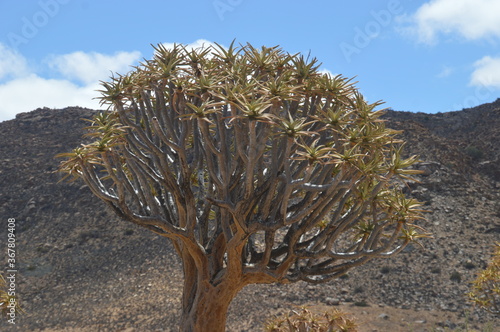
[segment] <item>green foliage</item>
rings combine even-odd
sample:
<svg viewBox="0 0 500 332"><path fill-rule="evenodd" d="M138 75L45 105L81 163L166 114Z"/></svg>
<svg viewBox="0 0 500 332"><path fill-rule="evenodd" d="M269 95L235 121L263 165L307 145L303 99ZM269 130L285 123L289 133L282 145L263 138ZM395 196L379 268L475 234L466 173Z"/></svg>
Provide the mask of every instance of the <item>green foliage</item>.
<svg viewBox="0 0 500 332"><path fill-rule="evenodd" d="M476 279L473 282L472 290L469 294L469 298L477 305L481 308L494 314L500 315L500 242L497 244L491 261L486 268L478 274Z"/></svg>
<svg viewBox="0 0 500 332"><path fill-rule="evenodd" d="M303 307L298 310L293 310L287 314L280 317L277 317L266 324L265 331L268 332L303 332L307 331L316 332L356 332L357 330L356 325L354 320L343 313L335 309L330 310L320 314L314 313L306 308Z"/></svg>

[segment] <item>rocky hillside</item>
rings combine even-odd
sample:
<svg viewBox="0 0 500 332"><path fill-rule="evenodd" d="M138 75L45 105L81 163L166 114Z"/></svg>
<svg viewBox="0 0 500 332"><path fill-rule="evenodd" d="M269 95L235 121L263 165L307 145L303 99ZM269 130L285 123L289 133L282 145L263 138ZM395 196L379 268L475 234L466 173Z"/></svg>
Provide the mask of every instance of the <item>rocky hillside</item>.
<svg viewBox="0 0 500 332"><path fill-rule="evenodd" d="M80 119L90 117L95 111L79 108L68 108L58 110L42 109L20 114L13 120L0 123L0 216L4 226L0 228L0 244L6 247L8 218L16 218L17 242L17 290L27 314L16 317L16 326L8 326L10 331L175 331L179 314L182 272L171 246L165 239L119 220L79 182L58 184L61 176L54 172L60 162L53 157L59 153L68 151L80 144L85 122ZM500 101L457 112L432 114L388 111L386 118L391 128L404 130L402 135L407 142L407 153L420 155L422 162L417 166L424 171L419 182L408 186L408 193L427 202L428 219L423 225L435 238L423 241L425 250L413 245L393 260L376 260L352 272L346 277L326 285L313 286L304 284L247 287L232 304L228 321L228 331L260 331L266 318L296 305L352 305L363 308L363 314L375 309L383 312L378 319L390 322L392 309L418 315L411 330L454 328L463 323L466 315L472 326L480 326L485 323L500 324L495 318L473 309L464 296L475 273L486 266L494 241L500 241L500 166ZM397 321L391 331L407 331L409 326ZM5 271L7 259L3 248L0 267ZM430 326L430 316L435 318Z"/></svg>

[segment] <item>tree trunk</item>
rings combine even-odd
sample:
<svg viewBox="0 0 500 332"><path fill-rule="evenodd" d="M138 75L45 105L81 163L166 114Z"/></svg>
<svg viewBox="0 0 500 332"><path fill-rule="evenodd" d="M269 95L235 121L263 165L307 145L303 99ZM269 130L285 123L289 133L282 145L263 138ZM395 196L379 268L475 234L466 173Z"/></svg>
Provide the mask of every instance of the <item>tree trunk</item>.
<svg viewBox="0 0 500 332"><path fill-rule="evenodd" d="M192 279L187 277L184 284L183 307L180 328L180 332L225 332L227 312L231 301L242 287L238 287L238 282L232 283L225 281L215 286L210 284L208 280L199 280L195 275L196 281L187 279Z"/></svg>
<svg viewBox="0 0 500 332"><path fill-rule="evenodd" d="M179 330L181 332L225 332L227 312L231 301L244 286L241 275L233 273L224 273L218 269L221 274L219 278L211 278L204 265L196 262L186 250L180 251L182 259L184 276L184 284L182 304L182 315Z"/></svg>

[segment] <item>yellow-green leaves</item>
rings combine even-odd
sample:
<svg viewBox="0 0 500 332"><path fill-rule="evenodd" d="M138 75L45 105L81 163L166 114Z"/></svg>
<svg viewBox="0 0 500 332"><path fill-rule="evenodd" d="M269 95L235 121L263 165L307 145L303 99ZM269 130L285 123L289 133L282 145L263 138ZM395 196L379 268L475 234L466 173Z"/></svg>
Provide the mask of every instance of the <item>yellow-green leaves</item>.
<svg viewBox="0 0 500 332"><path fill-rule="evenodd" d="M122 101L125 96L123 89L122 82L122 78L120 77L116 78L112 76L112 82L107 82L101 81L101 85L103 89L97 91L101 93L100 104L103 105L107 104L111 106L112 105L116 105Z"/></svg>
<svg viewBox="0 0 500 332"><path fill-rule="evenodd" d="M395 222L408 223L421 219L423 219L423 214L425 211L421 209L422 203L415 199L406 197L400 190L394 190L390 195L385 195L386 202L390 208L391 213L391 217Z"/></svg>
<svg viewBox="0 0 500 332"><path fill-rule="evenodd" d="M316 119L325 123L327 128L337 132L341 132L345 125L349 123L348 117L349 113L343 108L341 104L336 103L332 106L331 106L324 110L320 110L320 115L313 117Z"/></svg>
<svg viewBox="0 0 500 332"><path fill-rule="evenodd" d="M407 228L402 228L402 233L403 233L400 238L409 243L414 243L418 245L423 248L425 247L418 241L418 239L425 238L430 238L432 237L430 233L423 232L423 229L414 225L411 226Z"/></svg>
<svg viewBox="0 0 500 332"><path fill-rule="evenodd" d="M282 106L284 101L291 101L299 99L297 93L298 87L290 83L290 74L282 74L275 78L271 78L263 83L259 83L259 87L264 95L270 100L273 106L277 107Z"/></svg>
<svg viewBox="0 0 500 332"><path fill-rule="evenodd" d="M155 49L154 61L150 61L145 64L145 67L160 77L166 79L170 78L174 74L176 69L181 65L184 60L184 54L185 50L182 46L175 44L172 48L168 48L161 44L159 44L156 46L153 45L154 51Z"/></svg>
<svg viewBox="0 0 500 332"><path fill-rule="evenodd" d="M59 181L63 181L69 177L72 177L72 181L78 179L81 174L82 166L84 162L88 159L88 154L87 149L83 147L78 147L80 148L75 148L72 152L56 154L56 158L67 158L59 165L59 171L67 174Z"/></svg>
<svg viewBox="0 0 500 332"><path fill-rule="evenodd" d="M347 315L335 309L327 311L323 313L314 313L304 307L297 310L294 310L287 314L277 317L273 320L268 321L265 327L265 332L298 332L307 331L330 332L357 332L357 325L353 319Z"/></svg>
<svg viewBox="0 0 500 332"><path fill-rule="evenodd" d="M393 150L390 163L389 168L390 173L395 175L403 179L410 181L416 181L410 175L422 174L422 171L408 168L419 161L417 156L412 156L408 158L404 159L402 156L402 152L404 145L400 145L399 147L395 147Z"/></svg>
<svg viewBox="0 0 500 332"><path fill-rule="evenodd" d="M362 221L355 226L354 229L356 232L355 238L358 239L365 239L369 237L375 228L375 224L370 222L364 221Z"/></svg>
<svg viewBox="0 0 500 332"><path fill-rule="evenodd" d="M25 312L21 307L19 303L19 299L14 295L9 294L7 284L3 276L0 273L0 315L4 318L8 318L12 316L7 315L12 312L13 309L16 314L23 313Z"/></svg>
<svg viewBox="0 0 500 332"><path fill-rule="evenodd" d="M332 155L331 153L332 149L327 147L324 145L318 144L318 138L309 145L305 144L300 144L301 150L297 151L298 157L295 159L302 160L307 160L310 166L316 163L333 163L332 159Z"/></svg>
<svg viewBox="0 0 500 332"><path fill-rule="evenodd" d="M66 158L61 163L59 170L66 174L62 180L71 176L73 181L82 175L82 168L86 165L102 165L102 159L101 154L107 152L111 149L125 143L126 127L118 121L117 114L109 111L97 113L92 119L84 119L92 124L85 128L88 132L85 136L96 139L88 144L83 144L79 147L68 153L63 153L56 155L56 158Z"/></svg>
<svg viewBox="0 0 500 332"><path fill-rule="evenodd" d="M212 101L205 101L199 106L194 105L190 103L185 104L194 112L180 116L183 117L189 117L190 120L196 118L200 119L209 123L214 123L209 119L209 115L213 113L220 112L221 106L225 105L219 102L219 103Z"/></svg>
<svg viewBox="0 0 500 332"><path fill-rule="evenodd" d="M298 118L294 119L289 113L287 118L276 118L276 122L280 127L283 135L287 136L291 138L298 138L301 136L311 136L318 133L306 129L314 122L305 122L308 120L305 118ZM313 142L312 147L317 143Z"/></svg>
<svg viewBox="0 0 500 332"><path fill-rule="evenodd" d="M500 242L496 242L492 259L486 268L478 273L477 277L472 284L472 290L468 295L471 301L472 301L481 308L496 315L500 315Z"/></svg>
<svg viewBox="0 0 500 332"><path fill-rule="evenodd" d="M115 138L115 139L124 135L127 127L122 125L119 121L117 113L111 112L99 112L91 119L83 119L92 125L85 128L88 132L85 136L91 137L102 138Z"/></svg>
<svg viewBox="0 0 500 332"><path fill-rule="evenodd" d="M236 97L236 102L231 105L235 107L240 111L240 114L233 116L233 120L236 119L247 119L251 121L271 122L274 118L273 114L269 112L269 110L272 104L264 98L254 99L248 100L243 94L240 98Z"/></svg>
<svg viewBox="0 0 500 332"><path fill-rule="evenodd" d="M347 92L354 91L354 84L351 79L347 79L341 75L337 75L333 77L330 74L326 73L319 77L317 82L320 89L326 92L331 94L333 96L339 96L344 94ZM345 99L339 101L341 102L345 101Z"/></svg>
<svg viewBox="0 0 500 332"><path fill-rule="evenodd" d="M292 56L293 70L295 76L298 81L298 84L302 84L306 80L314 75L318 76L318 72L319 66L318 61L315 57L310 61L302 55L298 55L293 57Z"/></svg>
<svg viewBox="0 0 500 332"><path fill-rule="evenodd" d="M262 46L260 50L256 48L249 44L247 44L246 51L246 56L249 61L260 71L267 71L269 72L275 69L274 67L276 59L281 57L282 51L277 47L268 47Z"/></svg>

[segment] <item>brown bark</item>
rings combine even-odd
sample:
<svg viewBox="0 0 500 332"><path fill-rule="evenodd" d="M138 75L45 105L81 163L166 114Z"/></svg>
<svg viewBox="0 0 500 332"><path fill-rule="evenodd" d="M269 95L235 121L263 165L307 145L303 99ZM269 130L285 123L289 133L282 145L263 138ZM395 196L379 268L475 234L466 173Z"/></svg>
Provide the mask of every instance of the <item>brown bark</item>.
<svg viewBox="0 0 500 332"><path fill-rule="evenodd" d="M217 285L211 284L209 280L204 280L199 276L186 276L184 283L183 306L180 328L180 332L225 332L227 313L230 303L242 287L241 281L235 280L232 282L227 279Z"/></svg>

